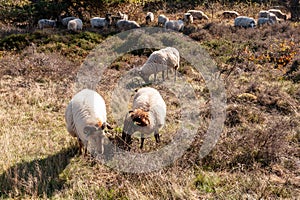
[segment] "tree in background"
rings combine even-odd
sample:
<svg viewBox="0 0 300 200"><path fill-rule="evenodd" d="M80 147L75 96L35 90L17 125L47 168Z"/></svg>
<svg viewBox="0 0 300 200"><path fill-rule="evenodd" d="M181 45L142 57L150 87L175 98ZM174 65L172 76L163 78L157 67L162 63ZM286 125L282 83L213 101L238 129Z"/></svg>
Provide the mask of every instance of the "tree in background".
<svg viewBox="0 0 300 200"><path fill-rule="evenodd" d="M289 5L289 9L291 13L291 20L295 21L299 21L300 19L300 5L299 0L290 0Z"/></svg>

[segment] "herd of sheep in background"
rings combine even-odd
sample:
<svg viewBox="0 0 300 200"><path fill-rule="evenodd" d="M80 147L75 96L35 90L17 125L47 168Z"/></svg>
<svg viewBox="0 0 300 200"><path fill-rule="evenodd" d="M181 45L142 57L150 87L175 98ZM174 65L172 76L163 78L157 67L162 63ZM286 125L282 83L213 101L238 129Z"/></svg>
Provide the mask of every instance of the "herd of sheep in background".
<svg viewBox="0 0 300 200"><path fill-rule="evenodd" d="M254 18L246 16L240 16L239 12L233 11L223 11L221 15L224 18L230 18L234 19L234 26L239 27L243 27L245 28L259 26L266 24L271 25L283 21L287 19L287 15L278 9L272 9L268 10L263 10L258 13L258 17L257 22ZM94 17L90 19L90 26L93 28L106 28L112 26L117 27L120 31L132 29L142 27L135 21L129 20L128 15L124 13L119 12L115 15L108 13L103 17ZM157 25L162 26L166 29L169 29L177 31L183 31L185 25L194 23L194 20L209 20L208 16L202 11L198 10L189 10L179 19L169 19L166 15L160 14L157 18ZM80 31L83 27L83 23L81 19L74 17L67 17L59 20L62 25L71 31ZM41 29L48 27L52 27L53 28L57 26L57 21L48 19L40 19L38 22L38 28ZM154 22L155 16L153 12L147 12L145 19L145 24L148 25Z"/></svg>

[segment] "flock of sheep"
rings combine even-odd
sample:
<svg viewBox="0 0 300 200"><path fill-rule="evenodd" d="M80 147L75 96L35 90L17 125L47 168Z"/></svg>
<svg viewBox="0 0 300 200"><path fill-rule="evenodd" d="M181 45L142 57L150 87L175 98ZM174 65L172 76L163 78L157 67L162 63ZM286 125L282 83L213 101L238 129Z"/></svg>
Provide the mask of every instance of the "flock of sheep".
<svg viewBox="0 0 300 200"><path fill-rule="evenodd" d="M287 15L278 9L271 9L269 10L263 10L258 13L258 18L256 22L253 17L241 16L237 11L225 11L221 14L223 18L234 18L234 26L247 28L250 27L260 26L264 24L272 25L287 19ZM142 27L136 21L128 20L128 15L120 12L115 15L108 13L103 17L94 17L90 19L90 24L92 28L103 28L113 26L117 27L120 30L127 30ZM164 26L165 29L169 29L177 31L182 31L185 25L194 23L194 20L209 20L208 16L203 12L199 10L188 10L181 19L171 20L166 16L162 14L157 17L157 26ZM62 25L71 31L78 31L83 29L83 23L81 19L74 17L67 17L59 20ZM57 21L53 20L45 19L40 19L38 22L38 28L42 29L46 27L52 27L52 28L57 26ZM148 12L145 17L145 24L147 25L154 22L155 17L152 12Z"/></svg>
<svg viewBox="0 0 300 200"><path fill-rule="evenodd" d="M65 117L67 126L67 130L72 136L77 137L81 154L83 148L85 156L89 150L89 153L99 155L104 154L105 128L111 129L111 127L107 121L105 100L95 91L88 89L83 89L74 96L66 108ZM137 90L133 100L132 108L124 118L122 137L124 144L129 144L125 147L130 150L131 138L132 134L136 132L141 132L141 143L140 147L142 150L145 137L153 133L157 143L160 142L159 131L164 125L167 111L165 102L160 94L156 89L149 87L144 87ZM178 50L172 47L167 47L153 52L143 66L133 71L135 75L139 75L148 84L150 75L154 74L154 81L156 81L156 75L161 72L162 74L162 78L164 81L164 72L171 69L175 71L175 81L176 79L176 72L179 68L180 56Z"/></svg>

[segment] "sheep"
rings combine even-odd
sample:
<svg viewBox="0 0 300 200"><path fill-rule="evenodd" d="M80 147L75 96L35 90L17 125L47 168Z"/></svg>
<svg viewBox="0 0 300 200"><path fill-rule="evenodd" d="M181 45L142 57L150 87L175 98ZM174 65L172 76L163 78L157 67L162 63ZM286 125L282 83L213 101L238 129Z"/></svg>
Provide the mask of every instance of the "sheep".
<svg viewBox="0 0 300 200"><path fill-rule="evenodd" d="M184 22L181 20L170 20L166 22L164 27L166 31L168 29L176 31L183 31L184 27Z"/></svg>
<svg viewBox="0 0 300 200"><path fill-rule="evenodd" d="M189 13L194 17L192 18L202 20L203 19L208 20L209 19L207 15L203 12L199 10L190 10L186 12Z"/></svg>
<svg viewBox="0 0 300 200"><path fill-rule="evenodd" d="M103 153L104 147L103 148L104 131L103 133L104 128L111 128L109 124L105 121L107 120L106 113L106 106L104 101L102 97L96 92L92 90L88 89L83 89L74 96L66 108L65 114L66 128L70 135L77 138L79 145L79 153L82 153L82 149L84 149L84 155L88 154L87 153L87 146L90 145L95 149L95 153Z"/></svg>
<svg viewBox="0 0 300 200"><path fill-rule="evenodd" d="M223 11L222 14L223 17L228 19L229 18L235 18L239 16L240 14L238 12L234 11Z"/></svg>
<svg viewBox="0 0 300 200"><path fill-rule="evenodd" d="M146 22L146 24L150 24L149 23L154 21L154 14L152 12L148 12L145 18Z"/></svg>
<svg viewBox="0 0 300 200"><path fill-rule="evenodd" d="M68 29L69 31L73 31L82 30L83 24L81 19L77 18L76 19L70 20L68 23Z"/></svg>
<svg viewBox="0 0 300 200"><path fill-rule="evenodd" d="M119 10L118 15L119 16L121 20L128 20L128 15L124 13L121 13Z"/></svg>
<svg viewBox="0 0 300 200"><path fill-rule="evenodd" d="M52 27L52 28L56 27L56 21L54 20L44 19L40 19L38 22L38 28L41 29L48 27Z"/></svg>
<svg viewBox="0 0 300 200"><path fill-rule="evenodd" d="M258 14L258 18L268 18L268 16L270 13L270 12L265 10L261 10Z"/></svg>
<svg viewBox="0 0 300 200"><path fill-rule="evenodd" d="M247 28L249 27L254 28L256 25L256 23L254 19L250 17L244 16L240 16L236 18L235 18L234 22L234 26L237 27L242 27Z"/></svg>
<svg viewBox="0 0 300 200"><path fill-rule="evenodd" d="M136 28L140 28L140 26L137 22L133 21L125 20L118 20L116 25L119 30L128 30Z"/></svg>
<svg viewBox="0 0 300 200"><path fill-rule="evenodd" d="M142 149L144 143L145 135L149 135L154 132L154 135L157 143L161 142L160 141L159 130L163 127L165 123L166 113L166 106L165 102L160 94L155 88L146 87L138 90L134 97L132 109L127 114L125 118L124 123L122 134L122 138L127 144L131 145L131 135L137 131L141 133L141 142L140 149ZM130 150L130 147L127 148Z"/></svg>
<svg viewBox="0 0 300 200"><path fill-rule="evenodd" d="M67 26L69 21L77 18L72 16L70 17L66 17L61 20L62 25L66 27Z"/></svg>
<svg viewBox="0 0 300 200"><path fill-rule="evenodd" d="M278 18L283 20L287 20L287 15L282 12L281 10L277 9L269 9L268 12L275 14Z"/></svg>
<svg viewBox="0 0 300 200"><path fill-rule="evenodd" d="M270 25L278 23L278 22L281 20L277 18L275 14L271 13L270 12L267 16L267 18L258 18L257 23L258 26L262 26L262 25L266 24Z"/></svg>
<svg viewBox="0 0 300 200"><path fill-rule="evenodd" d="M105 18L95 17L91 18L90 20L91 26L92 28L97 27L109 27L107 26L111 25L112 20L111 19L111 14L106 14Z"/></svg>
<svg viewBox="0 0 300 200"><path fill-rule="evenodd" d="M193 18L192 14L188 13L184 13L184 22L188 24L192 24L193 22Z"/></svg>
<svg viewBox="0 0 300 200"><path fill-rule="evenodd" d="M168 17L166 17L166 16L162 14L158 16L158 26L162 25L163 27L167 21L169 21Z"/></svg>
<svg viewBox="0 0 300 200"><path fill-rule="evenodd" d="M162 78L164 81L164 71L167 70L167 78L168 76L168 69L171 68L175 70L175 75L174 80L176 81L177 71L179 67L180 57L179 52L176 48L170 47L169 47L156 51L154 51L149 57L146 62L141 68L137 69L136 73L147 83L149 83L149 78L151 74L154 74L154 82L156 82L156 76L158 72L162 72Z"/></svg>

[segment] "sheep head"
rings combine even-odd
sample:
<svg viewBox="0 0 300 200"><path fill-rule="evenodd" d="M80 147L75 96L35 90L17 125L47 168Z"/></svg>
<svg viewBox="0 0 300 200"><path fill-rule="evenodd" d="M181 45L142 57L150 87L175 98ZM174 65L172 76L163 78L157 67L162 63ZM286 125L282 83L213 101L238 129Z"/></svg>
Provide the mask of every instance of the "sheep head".
<svg viewBox="0 0 300 200"><path fill-rule="evenodd" d="M136 109L133 111L129 111L129 114L131 118L134 123L135 124L139 126L148 126L150 124L149 113L148 111L145 111L141 109Z"/></svg>

